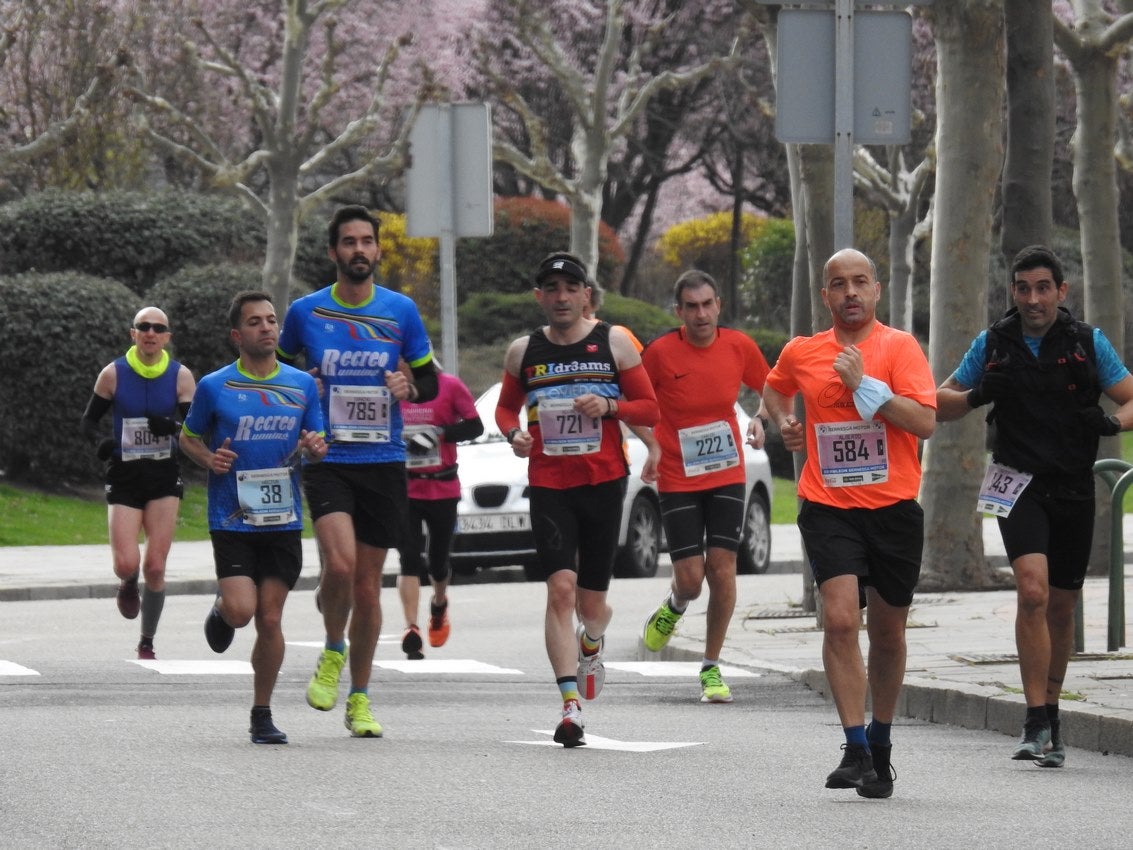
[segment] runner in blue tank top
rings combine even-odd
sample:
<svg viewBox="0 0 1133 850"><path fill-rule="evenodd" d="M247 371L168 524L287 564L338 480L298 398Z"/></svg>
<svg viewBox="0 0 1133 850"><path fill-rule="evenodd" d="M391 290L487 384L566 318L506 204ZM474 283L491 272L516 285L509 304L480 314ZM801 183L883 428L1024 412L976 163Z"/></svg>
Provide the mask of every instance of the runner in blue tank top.
<svg viewBox="0 0 1133 850"><path fill-rule="evenodd" d="M114 572L120 581L116 603L123 617L134 620L141 613L140 639L136 650L138 659L155 660L153 641L164 605L166 562L175 530L183 489L178 460L176 437L196 386L190 370L170 357L165 349L173 335L167 315L159 308L150 305L137 312L130 330L133 347L101 371L79 425L83 434L97 449L98 457L107 463L105 488L108 505L108 525ZM105 436L98 423L108 410L113 410L113 436ZM138 539L143 530L146 542L144 560ZM144 575L144 596L139 592L139 579Z"/></svg>

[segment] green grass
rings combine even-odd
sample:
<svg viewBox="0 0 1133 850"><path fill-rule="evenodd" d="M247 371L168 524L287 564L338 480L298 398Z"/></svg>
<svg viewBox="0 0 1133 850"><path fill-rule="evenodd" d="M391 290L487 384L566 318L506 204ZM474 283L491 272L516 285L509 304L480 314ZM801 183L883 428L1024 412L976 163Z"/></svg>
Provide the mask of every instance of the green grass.
<svg viewBox="0 0 1133 850"><path fill-rule="evenodd" d="M798 513L798 507L795 481L788 479L774 478L771 511L771 524L794 524Z"/></svg>
<svg viewBox="0 0 1133 850"><path fill-rule="evenodd" d="M0 488L0 546L71 545L107 544L107 507L104 499L59 495L3 484ZM186 489L178 523L177 540L208 540L205 491L202 486L189 484Z"/></svg>

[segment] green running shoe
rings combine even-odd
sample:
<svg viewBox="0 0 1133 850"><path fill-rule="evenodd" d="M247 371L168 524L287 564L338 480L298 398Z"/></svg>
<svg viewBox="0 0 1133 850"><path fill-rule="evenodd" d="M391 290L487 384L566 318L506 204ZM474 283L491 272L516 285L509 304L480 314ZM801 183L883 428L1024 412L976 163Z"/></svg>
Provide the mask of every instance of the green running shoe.
<svg viewBox="0 0 1133 850"><path fill-rule="evenodd" d="M654 652L660 651L668 642L682 614L671 609L668 597L646 622L643 633L643 641L647 649Z"/></svg>
<svg viewBox="0 0 1133 850"><path fill-rule="evenodd" d="M1013 753L1011 758L1015 760L1038 760L1042 758L1045 746L1051 742L1051 728L1049 723L1027 722L1024 727L1023 734Z"/></svg>
<svg viewBox="0 0 1133 850"><path fill-rule="evenodd" d="M1060 732L1060 719L1050 719L1050 749L1045 751L1042 757L1036 760L1035 764L1041 767L1059 768L1064 766L1065 760L1065 752Z"/></svg>
<svg viewBox="0 0 1133 850"><path fill-rule="evenodd" d="M363 693L353 693L348 697L344 722L353 737L381 737L383 732L382 728L372 715L368 696Z"/></svg>
<svg viewBox="0 0 1133 850"><path fill-rule="evenodd" d="M722 703L730 703L733 699L729 688L722 678L719 666L714 665L704 669L700 673L700 680L702 688L701 702Z"/></svg>
<svg viewBox="0 0 1133 850"><path fill-rule="evenodd" d="M314 675L310 681L307 690L307 701L310 706L320 711L329 711L334 707L337 701L339 676L346 660L346 653L341 653L325 648L320 655L317 667Z"/></svg>

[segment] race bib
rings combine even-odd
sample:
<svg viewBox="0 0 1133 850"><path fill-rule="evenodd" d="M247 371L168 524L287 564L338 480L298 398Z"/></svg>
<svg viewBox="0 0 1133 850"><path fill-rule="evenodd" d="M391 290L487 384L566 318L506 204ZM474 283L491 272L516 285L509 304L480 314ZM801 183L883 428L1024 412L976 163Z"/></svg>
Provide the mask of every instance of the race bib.
<svg viewBox="0 0 1133 850"><path fill-rule="evenodd" d="M551 455L584 455L598 452L601 446L601 419L587 416L575 410L573 406L573 398L555 398L553 399L541 399L539 403L539 421L544 453Z"/></svg>
<svg viewBox="0 0 1133 850"><path fill-rule="evenodd" d="M329 405L330 431L334 439L351 442L385 443L391 441L390 415L391 395L387 387L357 386L347 386L333 385Z"/></svg>
<svg viewBox="0 0 1133 850"><path fill-rule="evenodd" d="M142 459L153 459L158 460L171 458L172 452L172 436L156 436L149 430L147 417L123 417L120 449L122 460L127 462Z"/></svg>
<svg viewBox="0 0 1133 850"><path fill-rule="evenodd" d="M678 434L685 475L691 477L738 466L740 461L740 455L731 427L726 421L720 420L713 422L679 430Z"/></svg>
<svg viewBox="0 0 1133 850"><path fill-rule="evenodd" d="M435 467L441 464L440 451L440 442L435 426L427 424L417 424L403 426L403 439L407 446L406 461L406 469ZM418 434L426 434L434 437L435 443L431 448L423 452L418 448L414 448L413 437Z"/></svg>
<svg viewBox="0 0 1133 850"><path fill-rule="evenodd" d="M992 461L988 466L980 490L977 503L977 512L993 515L997 517L1007 517L1018 499L1032 479L1032 474L1016 470L1008 466Z"/></svg>
<svg viewBox="0 0 1133 850"><path fill-rule="evenodd" d="M295 514L290 472L288 467L241 471L237 473L237 495L245 523L254 526L266 526L286 524L295 520Z"/></svg>
<svg viewBox="0 0 1133 850"><path fill-rule="evenodd" d="M832 487L843 487L882 483L888 480L888 458L886 425L884 420L820 423L815 426L820 467L825 485Z"/></svg>

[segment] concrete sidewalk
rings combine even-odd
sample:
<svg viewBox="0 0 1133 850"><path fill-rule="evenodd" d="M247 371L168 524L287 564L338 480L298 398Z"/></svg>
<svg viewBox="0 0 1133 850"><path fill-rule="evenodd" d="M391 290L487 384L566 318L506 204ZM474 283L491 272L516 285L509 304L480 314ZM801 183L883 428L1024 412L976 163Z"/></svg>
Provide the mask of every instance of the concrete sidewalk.
<svg viewBox="0 0 1133 850"><path fill-rule="evenodd" d="M1015 591L990 592L917 594L909 617L907 680L898 712L904 717L1019 735L1024 713L1014 641ZM773 526L772 570L765 576L739 576L737 606L723 655L724 662L786 673L828 696L821 660L822 635L812 614L802 613L801 547L795 526ZM1072 659L1063 690L1077 697L1062 702L1063 734L1068 746L1133 756L1133 653L1127 646L1114 653L1106 652L1108 580L1090 578L1084 589L1085 651ZM107 546L0 548L0 601L112 597L117 590ZM167 588L170 593L206 594L216 592L210 542L206 542L175 543L167 566ZM686 659L702 657L707 595L693 603L661 657ZM993 565L1006 563L995 522L987 519L984 526L985 555ZM311 589L317 581L315 541L304 540L305 570L298 589ZM665 579L642 580L642 593L664 595ZM1133 521L1126 516L1126 581L1133 572L1128 544L1133 538ZM392 585L397 569L396 553L391 553L385 582ZM514 579L523 575L518 571L492 571L495 577Z"/></svg>

